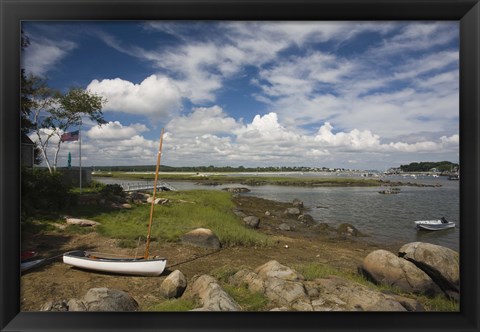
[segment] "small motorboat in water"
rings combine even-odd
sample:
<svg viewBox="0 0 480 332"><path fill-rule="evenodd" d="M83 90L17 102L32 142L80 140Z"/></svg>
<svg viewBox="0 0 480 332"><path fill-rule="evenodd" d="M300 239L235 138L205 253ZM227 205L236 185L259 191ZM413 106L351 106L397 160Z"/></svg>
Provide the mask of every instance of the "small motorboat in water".
<svg viewBox="0 0 480 332"><path fill-rule="evenodd" d="M428 230L432 231L448 229L453 228L455 228L455 223L449 221L442 217L441 219L437 220L423 220L415 221L415 224L418 230Z"/></svg>

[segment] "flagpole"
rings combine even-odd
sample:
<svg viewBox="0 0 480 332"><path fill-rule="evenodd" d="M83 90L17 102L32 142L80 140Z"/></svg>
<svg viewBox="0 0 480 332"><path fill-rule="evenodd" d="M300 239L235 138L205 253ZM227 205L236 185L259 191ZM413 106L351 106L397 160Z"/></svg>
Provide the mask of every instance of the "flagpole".
<svg viewBox="0 0 480 332"><path fill-rule="evenodd" d="M81 153L81 128L80 126L79 133L79 163L80 175L79 179L80 189L80 195L82 192L82 170Z"/></svg>

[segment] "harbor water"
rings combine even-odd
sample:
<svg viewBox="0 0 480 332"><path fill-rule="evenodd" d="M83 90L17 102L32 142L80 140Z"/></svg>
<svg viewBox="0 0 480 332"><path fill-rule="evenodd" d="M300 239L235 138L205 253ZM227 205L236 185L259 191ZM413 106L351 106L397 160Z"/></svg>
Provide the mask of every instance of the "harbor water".
<svg viewBox="0 0 480 332"><path fill-rule="evenodd" d="M399 194L380 194L379 191L388 189L385 187L309 187L266 185L257 186L235 185L230 184L211 186L180 181L167 181L179 190L203 189L212 190L220 190L227 187L239 186L248 188L251 192L241 194L285 202L292 202L294 198L302 200L307 211L315 220L321 223L327 223L335 227L343 223L350 223L366 236L365 240L378 244L399 245L410 242L419 241L441 245L459 251L459 236L461 228L460 219L460 200L459 181L451 181L444 177L418 176L417 179L391 176L385 180L412 182L431 185L438 184L442 186L433 187L401 186ZM442 231L420 231L415 228L414 220L440 219L442 217L457 224L456 228ZM98 181L105 183L130 183L133 181L109 178L97 178Z"/></svg>

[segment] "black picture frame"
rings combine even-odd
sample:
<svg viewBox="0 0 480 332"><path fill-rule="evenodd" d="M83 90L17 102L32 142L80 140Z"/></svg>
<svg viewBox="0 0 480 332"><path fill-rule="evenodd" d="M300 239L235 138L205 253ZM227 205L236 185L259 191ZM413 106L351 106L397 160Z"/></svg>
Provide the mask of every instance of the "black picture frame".
<svg viewBox="0 0 480 332"><path fill-rule="evenodd" d="M0 259L0 331L215 331L317 330L328 331L479 331L479 279L479 188L479 159L480 124L479 120L480 68L480 6L476 0L298 0L126 0L85 0L81 1L71 0L0 0L1 23L0 156L0 210L1 214L0 227L1 244ZM19 105L20 77L20 23L25 20L148 20L152 19L185 20L458 20L460 25L460 162L462 169L460 188L460 217L462 221L460 236L461 296L459 313L376 313L354 312L324 313L291 312L271 313L153 313L149 312L131 313L86 313L20 312L20 274L19 270L20 238L19 220L20 212L20 129Z"/></svg>

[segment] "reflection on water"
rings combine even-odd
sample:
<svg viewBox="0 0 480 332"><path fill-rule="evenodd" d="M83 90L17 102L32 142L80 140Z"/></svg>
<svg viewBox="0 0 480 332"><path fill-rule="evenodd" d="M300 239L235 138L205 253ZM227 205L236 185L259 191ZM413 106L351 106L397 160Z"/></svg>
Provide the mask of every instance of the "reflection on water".
<svg viewBox="0 0 480 332"><path fill-rule="evenodd" d="M337 226L342 223L350 223L362 232L369 235L368 240L379 243L385 243L393 245L416 241L421 241L446 246L455 250L459 250L459 234L460 230L459 207L459 182L440 178L426 178L409 179L405 181L429 184L441 183L442 187L422 187L402 186L399 194L389 195L382 195L377 192L386 188L379 187L348 187L334 188L320 187L316 188L302 187L291 187L270 185L256 186L243 186L249 188L252 192L244 194L278 201L291 202L295 198L301 199L311 215L315 220ZM424 219L438 219L442 216L458 225L455 229L430 232L426 231L418 231L414 226L414 221ZM179 190L201 189L218 190L234 185L225 185L213 186L197 185L192 182L168 181ZM105 183L133 182L130 180L123 180L106 178L98 180Z"/></svg>

